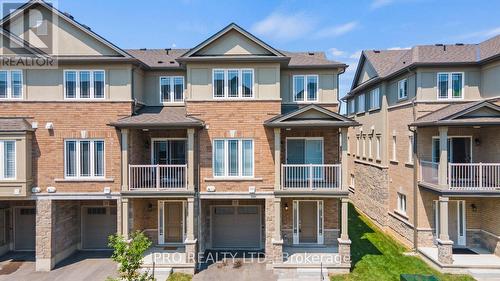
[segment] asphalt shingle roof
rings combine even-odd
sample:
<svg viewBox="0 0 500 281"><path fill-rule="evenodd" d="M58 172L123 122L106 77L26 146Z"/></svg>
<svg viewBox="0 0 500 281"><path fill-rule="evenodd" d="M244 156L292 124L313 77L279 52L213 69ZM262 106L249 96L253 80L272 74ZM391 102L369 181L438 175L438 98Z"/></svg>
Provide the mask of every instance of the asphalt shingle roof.
<svg viewBox="0 0 500 281"><path fill-rule="evenodd" d="M151 127L198 127L203 126L203 122L195 118L187 116L185 107L180 107L145 106L135 114L131 116L123 118L109 124L116 127L142 127L146 128Z"/></svg>
<svg viewBox="0 0 500 281"><path fill-rule="evenodd" d="M180 57L190 49L171 49L167 51L166 49L127 49L126 51L131 55L149 67L154 68L179 68L179 64L176 59ZM312 67L316 66L323 67L327 66L338 67L344 67L346 64L337 61L329 60L326 56L324 52L297 52L281 51L285 56L290 57L289 67Z"/></svg>
<svg viewBox="0 0 500 281"><path fill-rule="evenodd" d="M31 131L33 130L31 124L28 122L23 118L8 118L0 117L0 132L14 132Z"/></svg>

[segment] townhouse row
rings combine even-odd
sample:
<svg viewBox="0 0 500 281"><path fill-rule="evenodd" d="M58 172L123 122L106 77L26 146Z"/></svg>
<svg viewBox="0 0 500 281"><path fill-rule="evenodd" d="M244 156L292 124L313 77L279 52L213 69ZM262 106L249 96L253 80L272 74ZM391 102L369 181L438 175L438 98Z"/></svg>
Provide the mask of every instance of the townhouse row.
<svg viewBox="0 0 500 281"><path fill-rule="evenodd" d="M275 49L235 24L231 24L191 49L120 49L65 13L42 1L31 1L2 20L2 53L5 58L28 56L35 50L44 52L56 59L57 65L50 68L1 67L0 72L0 251L35 251L37 271L49 270L77 250L107 249L107 237L114 233L129 234L137 230L143 231L154 243L144 257L144 266L194 273L198 262L197 253L225 250L262 251L276 271L295 270L303 265L301 255L311 252L325 258L306 266L334 272L347 272L350 267L350 242L347 230L347 146L338 142L347 140L347 130L358 123L338 113L338 76L345 71L346 64L328 60L323 52L288 52ZM176 255L167 261L154 259L155 253ZM29 14L40 15L33 27L24 17Z"/></svg>
<svg viewBox="0 0 500 281"><path fill-rule="evenodd" d="M468 268L499 268L500 222L497 215L500 205L498 198L500 188L500 86L500 35L476 44L422 45L403 50L363 50L350 93L343 98L347 103L347 115L362 125L349 132L350 199L356 206L378 224L404 243L413 248L431 264L445 271L462 271Z"/></svg>

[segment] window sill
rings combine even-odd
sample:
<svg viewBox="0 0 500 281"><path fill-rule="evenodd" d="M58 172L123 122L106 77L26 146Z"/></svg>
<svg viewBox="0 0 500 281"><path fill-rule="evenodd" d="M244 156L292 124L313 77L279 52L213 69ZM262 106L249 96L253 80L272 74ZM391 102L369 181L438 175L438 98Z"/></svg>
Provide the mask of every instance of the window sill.
<svg viewBox="0 0 500 281"><path fill-rule="evenodd" d="M204 180L208 182L227 181L263 181L263 178L245 177L218 177L214 178L205 178Z"/></svg>
<svg viewBox="0 0 500 281"><path fill-rule="evenodd" d="M411 162L407 162L406 161L405 166L409 167L413 167L414 165L415 164Z"/></svg>
<svg viewBox="0 0 500 281"><path fill-rule="evenodd" d="M171 107L180 106L185 106L185 102L183 101L181 102L162 102L162 105L165 106L173 106Z"/></svg>
<svg viewBox="0 0 500 281"><path fill-rule="evenodd" d="M381 108L379 107L380 108L376 108L370 109L368 111L369 113L373 113L377 111L380 111Z"/></svg>
<svg viewBox="0 0 500 281"><path fill-rule="evenodd" d="M55 182L114 182L114 178L61 178L59 179L54 179Z"/></svg>
<svg viewBox="0 0 500 281"><path fill-rule="evenodd" d="M407 214L395 209L394 211L394 215L395 214L399 216L404 219L408 220L409 218L407 215Z"/></svg>
<svg viewBox="0 0 500 281"><path fill-rule="evenodd" d="M398 165L400 163L396 160L390 160L389 162L392 164Z"/></svg>

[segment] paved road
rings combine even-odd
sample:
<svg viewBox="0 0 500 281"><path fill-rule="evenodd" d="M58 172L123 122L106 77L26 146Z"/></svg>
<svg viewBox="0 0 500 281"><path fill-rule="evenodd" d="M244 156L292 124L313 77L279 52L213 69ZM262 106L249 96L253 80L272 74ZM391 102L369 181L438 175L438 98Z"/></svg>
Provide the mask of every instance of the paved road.
<svg viewBox="0 0 500 281"><path fill-rule="evenodd" d="M76 281L96 280L97 281L104 280L109 276L116 277L116 264L109 257L111 252L77 252L77 253L59 263L53 271L49 272L35 272L34 253L16 253L5 255L0 258L0 281L8 280L25 281L68 281L66 280Z"/></svg>

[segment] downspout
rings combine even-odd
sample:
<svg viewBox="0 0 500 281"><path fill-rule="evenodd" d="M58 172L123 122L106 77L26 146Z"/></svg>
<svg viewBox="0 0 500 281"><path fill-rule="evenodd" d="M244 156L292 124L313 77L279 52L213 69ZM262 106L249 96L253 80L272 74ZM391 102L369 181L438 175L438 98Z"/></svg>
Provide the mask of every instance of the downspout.
<svg viewBox="0 0 500 281"><path fill-rule="evenodd" d="M413 178L413 219L414 217L413 225L414 237L413 250L417 253L418 245L418 229L417 231L418 225L418 175L419 163L417 153L417 143L418 135L416 129L412 129L410 125L408 125L408 130L413 133ZM417 74L418 73L414 72L415 76L415 80L414 84L415 88L415 97L413 97L411 102L412 104L412 113L413 121L416 121L417 116L415 103L417 98L418 87L417 82ZM411 72L408 67L407 69L410 74Z"/></svg>

